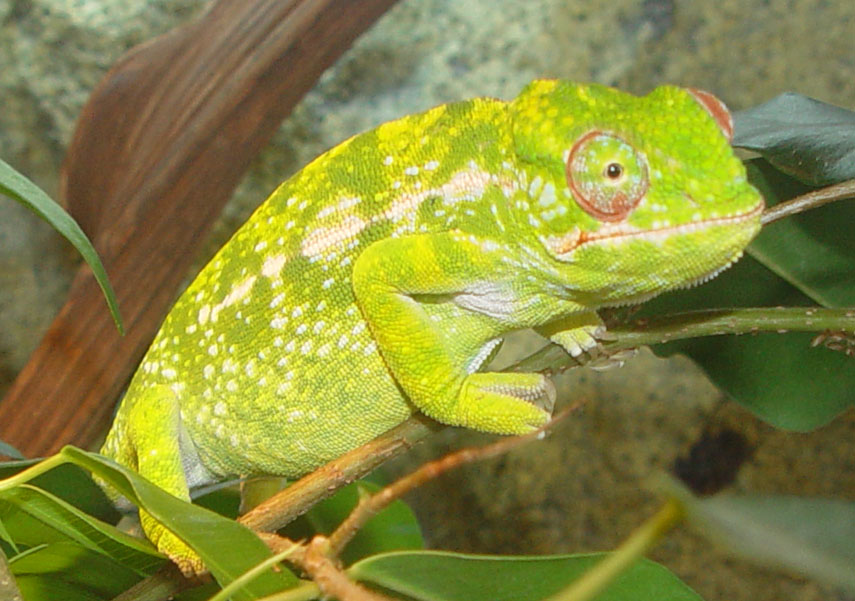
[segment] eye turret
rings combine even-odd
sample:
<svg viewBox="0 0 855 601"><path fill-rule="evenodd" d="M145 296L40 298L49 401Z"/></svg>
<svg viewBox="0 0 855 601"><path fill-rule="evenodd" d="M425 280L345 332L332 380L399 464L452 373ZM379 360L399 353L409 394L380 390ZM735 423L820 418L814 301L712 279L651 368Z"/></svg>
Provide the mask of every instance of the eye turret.
<svg viewBox="0 0 855 601"><path fill-rule="evenodd" d="M595 218L606 221L621 221L643 200L649 184L648 170L646 158L631 145L616 135L599 131L592 131L582 136L571 149L566 166L566 179L576 201L582 209Z"/></svg>

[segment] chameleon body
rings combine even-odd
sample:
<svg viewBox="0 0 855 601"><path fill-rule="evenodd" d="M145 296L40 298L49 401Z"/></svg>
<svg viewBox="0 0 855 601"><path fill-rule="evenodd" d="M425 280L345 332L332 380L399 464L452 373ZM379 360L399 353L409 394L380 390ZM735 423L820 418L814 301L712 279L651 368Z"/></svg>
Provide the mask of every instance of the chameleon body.
<svg viewBox="0 0 855 601"><path fill-rule="evenodd" d="M102 451L179 497L188 498L188 488L230 476L268 474L297 477L388 430L419 410L445 424L507 434L527 432L547 422L555 398L551 384L540 374L485 373L482 368L506 332L532 327L574 355L593 350L603 331L597 308L639 302L658 293L706 280L737 259L759 229L763 202L729 147L730 119L725 106L708 93L665 85L640 98L604 86L545 80L532 82L511 102L482 98L449 104L381 125L328 151L281 185L198 275L170 311L130 385ZM143 528L156 545L189 572L199 568L190 549L143 512Z"/></svg>

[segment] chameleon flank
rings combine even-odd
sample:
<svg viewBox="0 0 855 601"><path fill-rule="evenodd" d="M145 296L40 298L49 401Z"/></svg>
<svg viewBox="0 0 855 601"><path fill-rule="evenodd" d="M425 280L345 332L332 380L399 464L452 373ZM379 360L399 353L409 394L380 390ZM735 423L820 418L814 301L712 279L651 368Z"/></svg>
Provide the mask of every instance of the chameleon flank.
<svg viewBox="0 0 855 601"><path fill-rule="evenodd" d="M604 329L595 309L634 302L708 279L733 262L758 231L763 201L730 148L731 120L725 106L707 92L666 86L639 98L604 86L555 81L534 81L512 102L481 98L449 104L379 126L331 149L281 185L201 272L170 311L128 389L102 452L185 500L191 487L228 477L267 474L297 477L369 440L420 411L443 423L508 434L527 432L547 422L555 399L551 383L542 374L481 371L507 332L532 327L575 356L595 349ZM202 569L196 554L143 511L141 518L145 533L188 574Z"/></svg>

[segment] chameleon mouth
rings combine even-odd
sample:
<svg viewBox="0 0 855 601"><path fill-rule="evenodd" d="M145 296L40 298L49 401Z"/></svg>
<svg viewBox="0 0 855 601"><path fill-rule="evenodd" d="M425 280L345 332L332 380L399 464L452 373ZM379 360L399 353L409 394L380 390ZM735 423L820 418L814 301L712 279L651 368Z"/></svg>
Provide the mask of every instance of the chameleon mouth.
<svg viewBox="0 0 855 601"><path fill-rule="evenodd" d="M761 214L764 208L764 203L762 199L754 208L749 211L735 215L712 218L685 224L647 229L643 229L624 223L606 223L598 230L594 232L585 232L576 227L563 236L549 238L546 243L551 252L560 260L569 260L572 254L584 246L638 239L661 243L675 235L689 234L699 232L714 227L733 225L754 220Z"/></svg>

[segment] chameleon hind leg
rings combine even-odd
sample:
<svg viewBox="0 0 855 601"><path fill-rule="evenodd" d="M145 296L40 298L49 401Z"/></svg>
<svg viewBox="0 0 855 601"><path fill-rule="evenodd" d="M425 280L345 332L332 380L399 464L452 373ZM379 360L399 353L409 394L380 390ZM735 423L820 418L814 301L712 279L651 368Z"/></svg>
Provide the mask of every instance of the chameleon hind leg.
<svg viewBox="0 0 855 601"><path fill-rule="evenodd" d="M464 358L477 352L454 334L454 328L483 329L483 340L495 337L513 328L511 312L505 318L489 316L490 311L508 312L514 298L502 298L501 285L485 284L485 279L501 271L498 257L483 250L492 246L459 234L448 232L386 239L373 243L360 256L354 265L353 284L358 303L390 371L413 403L425 414L443 423L503 434L521 434L540 427L549 420L555 396L551 383L543 375L534 373L512 373L468 372ZM455 302L476 306L455 321L437 322L431 318L422 302ZM461 297L476 289L480 297Z"/></svg>
<svg viewBox="0 0 855 601"><path fill-rule="evenodd" d="M188 486L183 468L180 447L180 408L175 394L168 386L158 386L146 390L141 396L136 398L127 416L128 424L126 431L130 433L132 446L135 451L137 473L173 495L189 502L190 498ZM185 543L144 510L140 509L140 521L145 534L158 550L169 557L185 575L190 576L204 572L205 568L200 557Z"/></svg>

